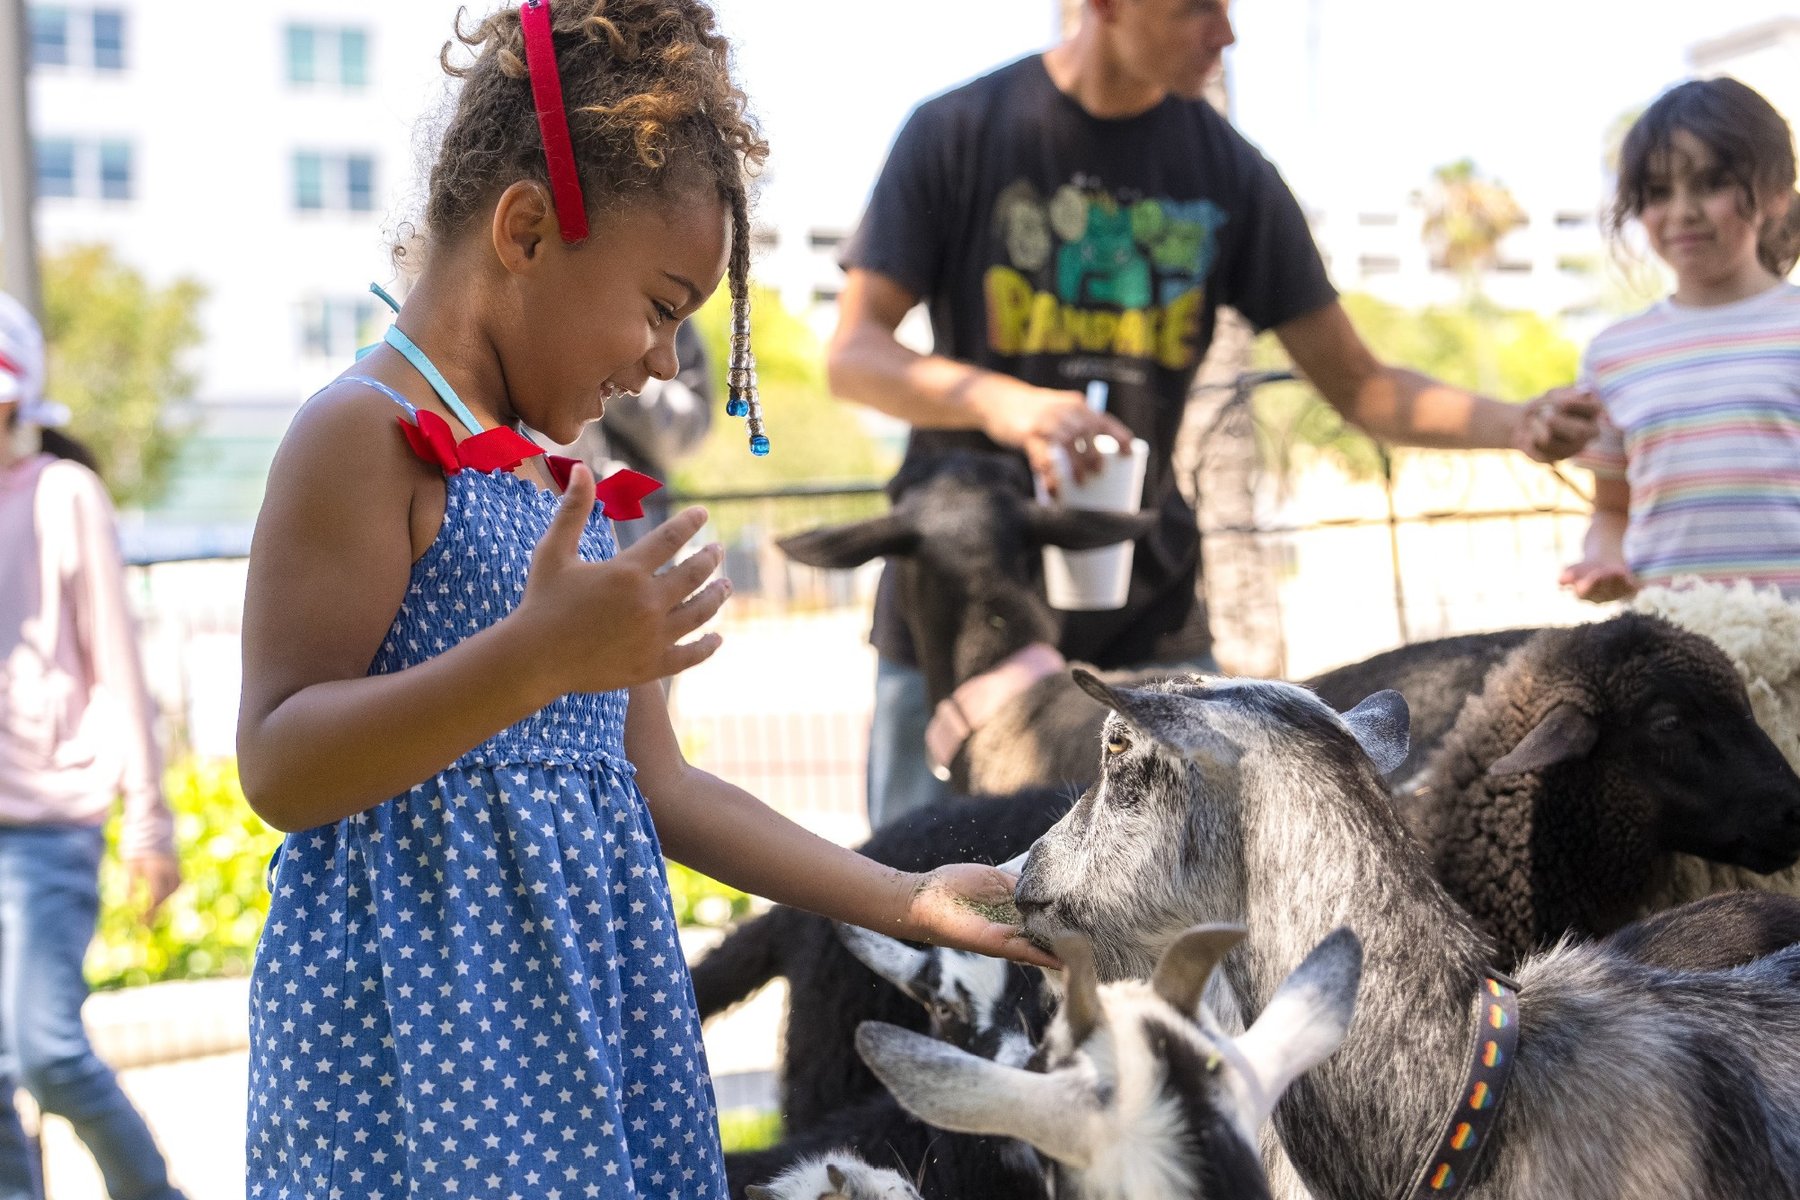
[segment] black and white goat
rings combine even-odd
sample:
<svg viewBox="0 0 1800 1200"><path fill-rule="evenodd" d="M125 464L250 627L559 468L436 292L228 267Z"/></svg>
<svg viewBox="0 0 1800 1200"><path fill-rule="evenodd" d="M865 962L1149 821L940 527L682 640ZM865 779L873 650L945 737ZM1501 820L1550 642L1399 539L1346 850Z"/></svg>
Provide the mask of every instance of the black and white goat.
<svg viewBox="0 0 1800 1200"><path fill-rule="evenodd" d="M1103 777L1030 851L1016 899L1030 934L1046 945L1071 932L1092 938L1102 978L1129 978L1149 971L1180 930L1200 921L1249 922L1247 940L1223 961L1222 976L1239 1011L1257 1014L1271 1002L1289 962L1341 924L1358 930L1366 957L1355 1025L1339 1052L1288 1090L1276 1108L1275 1125L1298 1177L1278 1195L1395 1196L1418 1174L1464 1081L1474 1039L1471 1005L1496 951L1436 880L1394 813L1379 774L1406 757L1407 707L1396 693L1378 693L1342 716L1300 686L1243 679L1116 690L1085 674L1077 682L1114 711L1105 724ZM1800 1198L1800 947L1781 951L1732 970L1688 973L1652 967L1598 943L1564 944L1519 964L1519 1043L1504 1104L1463 1194L1473 1200L1715 1200Z"/></svg>
<svg viewBox="0 0 1800 1200"><path fill-rule="evenodd" d="M846 1155L901 1168L913 1181L924 1200L1046 1200L1042 1166L1029 1146L1008 1138L943 1133L924 1124L883 1090L819 1119L769 1149L726 1154L726 1164L732 1195L753 1196L744 1185L793 1169L797 1164ZM837 926L843 942L863 964L928 1014L931 1037L964 1053L1009 1066L1022 1066L1033 1053L1033 1035L1044 1024L1035 988L1021 989L1022 970L1004 960L940 947L916 949L894 939L853 926ZM805 1057L820 1049L815 1042L797 1046L792 1056Z"/></svg>
<svg viewBox="0 0 1800 1200"><path fill-rule="evenodd" d="M858 1029L857 1048L902 1105L933 1124L949 1130L1003 1135L1027 1141L1054 1164L1055 1196L1087 1200L1266 1200L1269 1194L1256 1147L1258 1132L1287 1085L1335 1051L1350 1026L1361 969L1360 943L1347 928L1328 936L1283 982L1250 1029L1234 1039L1221 1032L1200 1001L1216 962L1244 935L1237 927L1203 926L1185 932L1163 953L1151 980L1098 984L1086 938L1059 938L1055 949L1067 966L1065 1000L1028 1069L1000 1064L898 1027L871 1022Z"/></svg>
<svg viewBox="0 0 1800 1200"><path fill-rule="evenodd" d="M908 1179L891 1170L873 1167L849 1152L825 1154L796 1164L766 1184L752 1185L744 1191L746 1200L920 1200L920 1194Z"/></svg>
<svg viewBox="0 0 1800 1200"><path fill-rule="evenodd" d="M778 975L790 983L783 1043L805 1051L783 1056L779 1099L786 1130L795 1135L839 1120L844 1110L881 1089L853 1049L854 1032L860 1020L876 1019L924 1031L928 1026L926 1011L849 952L829 919L798 909L778 906L733 928L719 945L691 965L700 1016L705 1019L742 999ZM951 862L998 862L1017 856L1066 812L1074 797L1067 791L1037 790L1004 797L960 798L908 813L875 831L859 850L880 863L903 870L926 870ZM1037 994L1036 973L1009 966L1008 1005L1033 1004Z"/></svg>

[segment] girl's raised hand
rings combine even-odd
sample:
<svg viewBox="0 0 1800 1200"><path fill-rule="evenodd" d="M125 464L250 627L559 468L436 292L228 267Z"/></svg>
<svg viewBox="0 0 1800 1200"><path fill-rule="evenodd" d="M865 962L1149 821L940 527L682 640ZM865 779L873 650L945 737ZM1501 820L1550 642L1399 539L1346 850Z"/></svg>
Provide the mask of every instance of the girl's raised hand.
<svg viewBox="0 0 1800 1200"><path fill-rule="evenodd" d="M611 691L674 675L707 659L722 641L717 633L681 642L715 614L732 589L726 579L705 582L722 561L722 548L714 543L670 567L671 560L702 527L708 514L700 507L686 509L607 562L582 562L579 553L580 539L595 501L594 477L584 465L574 466L562 502L534 553L523 599L510 620L528 627L541 652L536 659L555 693Z"/></svg>
<svg viewBox="0 0 1800 1200"><path fill-rule="evenodd" d="M952 864L916 876L906 920L912 931L904 935L936 944L1054 969L1062 967L1058 960L1025 938L1013 900L1017 877L995 867L972 864Z"/></svg>

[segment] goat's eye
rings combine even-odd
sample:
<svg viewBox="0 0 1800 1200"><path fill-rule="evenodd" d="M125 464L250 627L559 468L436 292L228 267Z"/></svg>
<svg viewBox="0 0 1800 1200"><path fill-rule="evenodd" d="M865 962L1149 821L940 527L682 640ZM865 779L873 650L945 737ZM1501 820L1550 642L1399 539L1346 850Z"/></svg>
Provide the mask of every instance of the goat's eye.
<svg viewBox="0 0 1800 1200"><path fill-rule="evenodd" d="M1679 716L1672 713L1658 716L1651 721L1650 727L1653 733L1664 734L1673 733L1680 727L1681 723Z"/></svg>
<svg viewBox="0 0 1800 1200"><path fill-rule="evenodd" d="M1115 756L1123 753L1129 749L1131 744L1129 739L1123 731L1114 731L1107 736L1104 743L1104 747L1108 755Z"/></svg>

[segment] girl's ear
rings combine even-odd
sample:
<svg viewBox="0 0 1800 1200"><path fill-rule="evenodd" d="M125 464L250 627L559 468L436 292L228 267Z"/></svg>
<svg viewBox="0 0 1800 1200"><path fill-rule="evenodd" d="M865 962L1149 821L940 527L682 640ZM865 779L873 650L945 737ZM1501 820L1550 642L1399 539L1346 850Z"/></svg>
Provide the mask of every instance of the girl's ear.
<svg viewBox="0 0 1800 1200"><path fill-rule="evenodd" d="M533 181L520 180L509 185L495 204L490 232L493 245L500 262L510 272L516 274L528 272L541 260L541 251L548 237L555 236L557 231L553 208L546 188Z"/></svg>

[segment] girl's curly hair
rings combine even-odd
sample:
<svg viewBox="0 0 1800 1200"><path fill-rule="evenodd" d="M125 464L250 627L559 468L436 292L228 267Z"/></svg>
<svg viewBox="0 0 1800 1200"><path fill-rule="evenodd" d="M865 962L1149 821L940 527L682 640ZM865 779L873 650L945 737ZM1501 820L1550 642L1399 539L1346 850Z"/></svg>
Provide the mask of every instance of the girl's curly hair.
<svg viewBox="0 0 1800 1200"><path fill-rule="evenodd" d="M557 62L578 170L589 214L695 187L713 186L732 212L733 238L728 277L732 298L747 300L750 243L746 175L761 165L769 150L730 71L730 49L709 8L697 0L544 0L549 5ZM430 177L425 226L434 238L454 237L510 184L523 178L550 185L526 65L522 26L516 4L510 4L468 28L459 9L455 39L474 54L468 65L452 64L453 43L446 43L440 56L445 72L464 82Z"/></svg>
<svg viewBox="0 0 1800 1200"><path fill-rule="evenodd" d="M1705 145L1717 159L1719 168L1740 191L1740 211L1747 215L1770 196L1788 197L1785 219L1767 222L1758 241L1758 258L1765 268L1778 277L1785 277L1800 259L1800 194L1795 194L1796 157L1793 133L1779 112L1758 92L1733 77L1688 81L1663 92L1640 116L1627 133L1621 147L1616 194L1608 222L1614 237L1647 206L1652 173L1670 155L1673 133L1684 130Z"/></svg>

